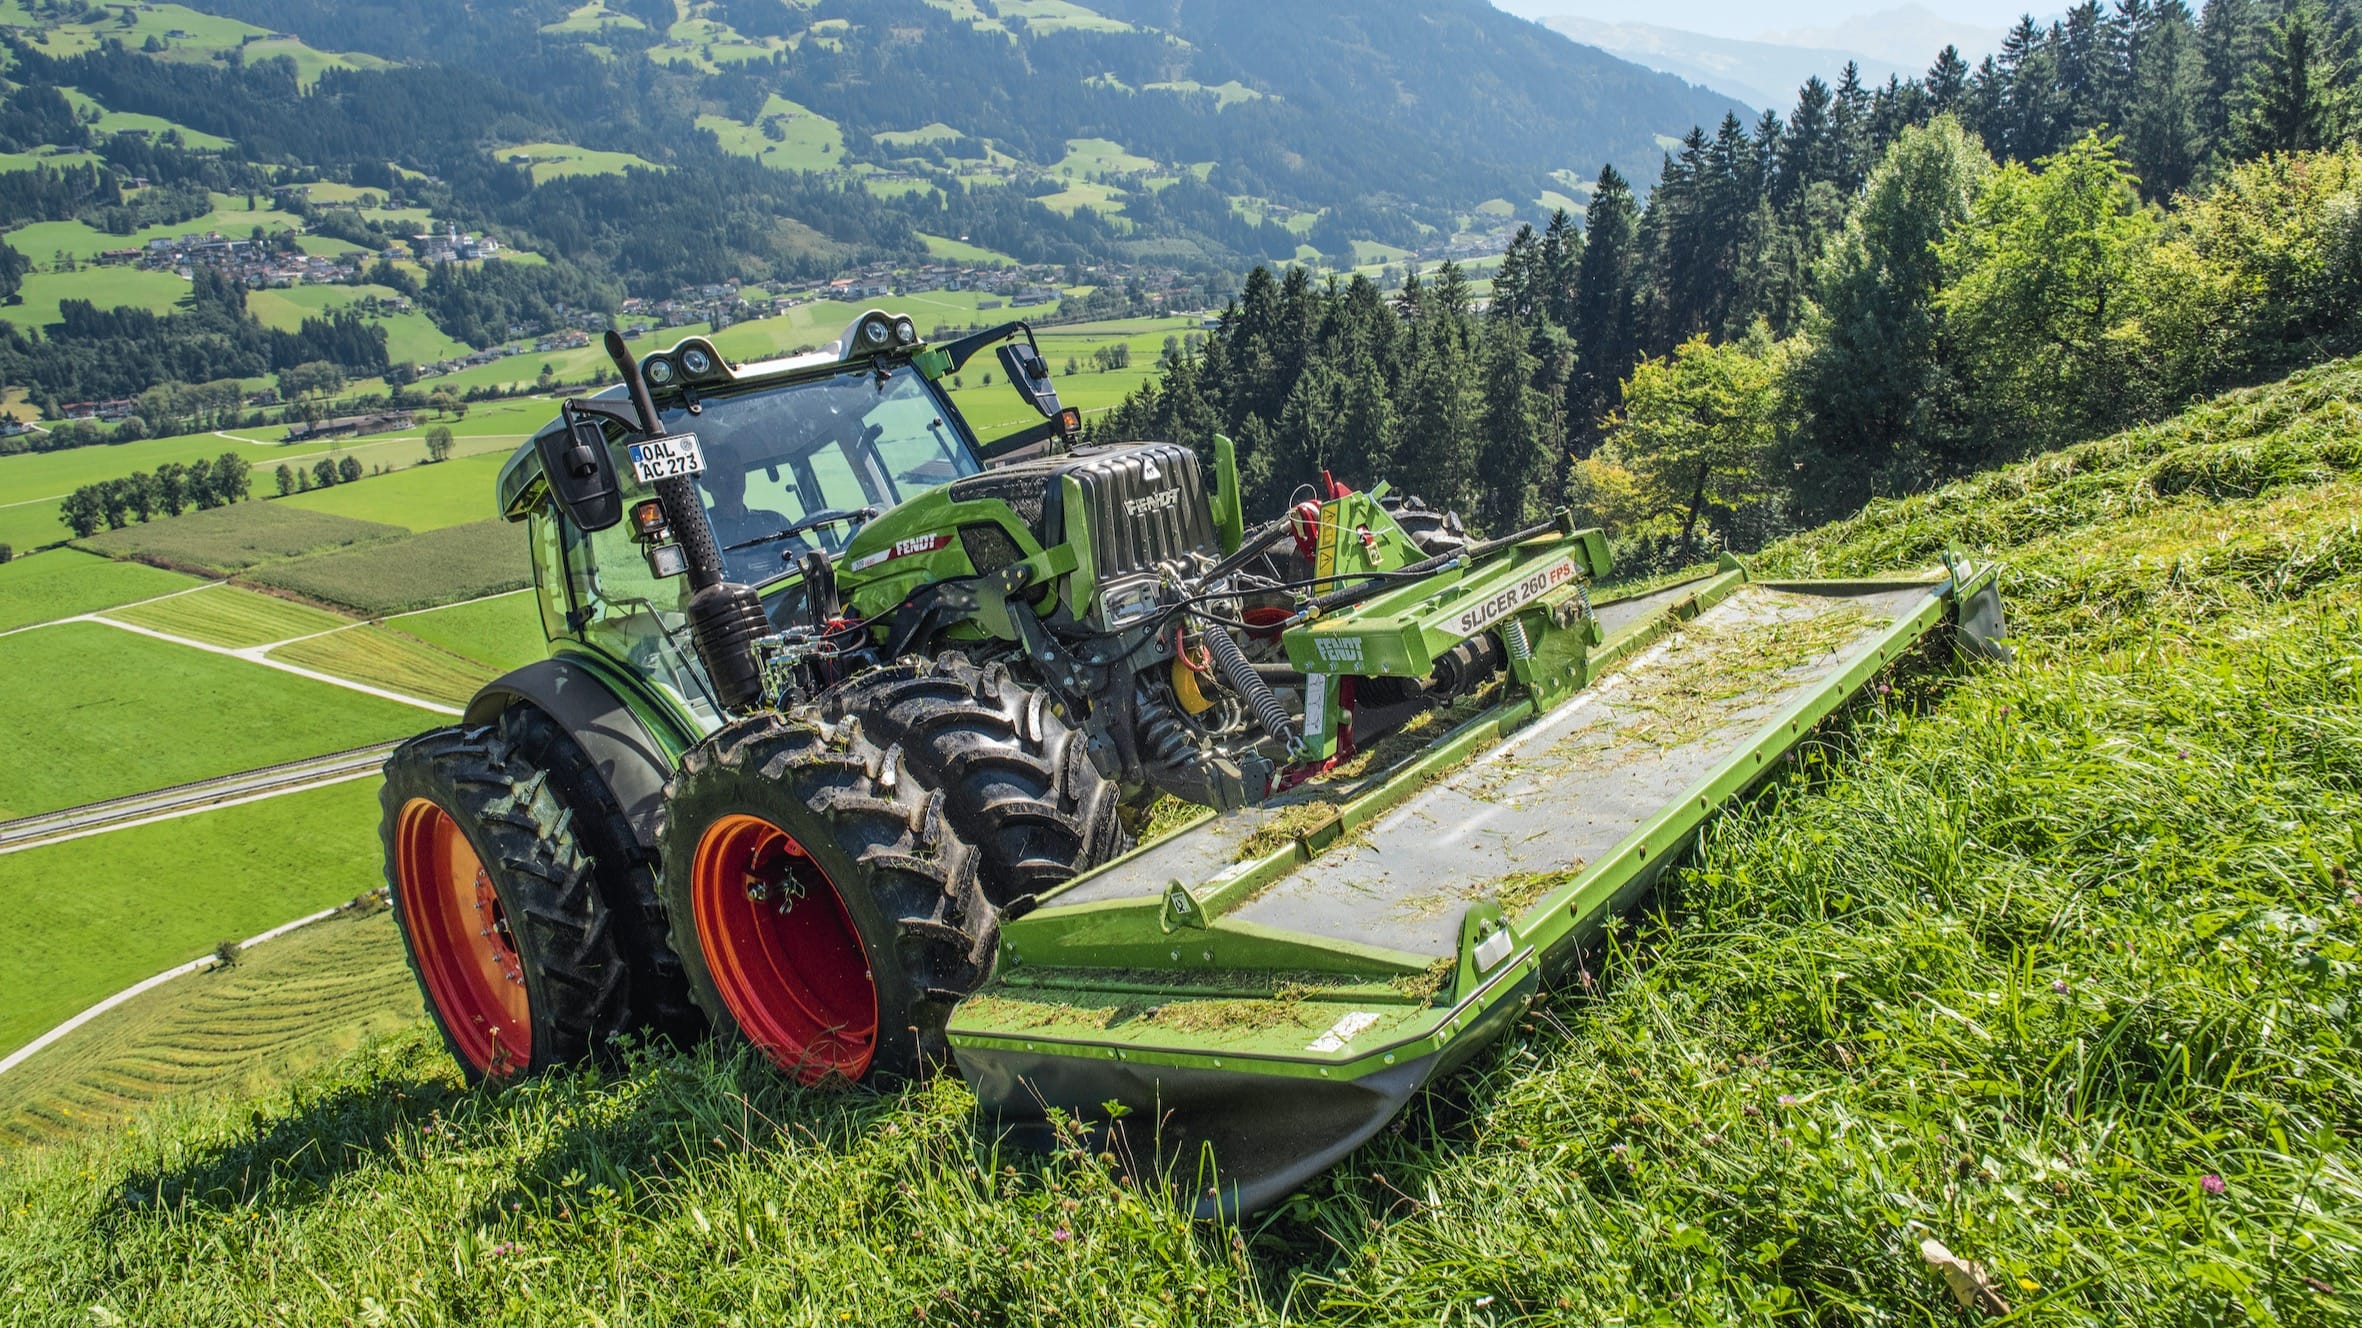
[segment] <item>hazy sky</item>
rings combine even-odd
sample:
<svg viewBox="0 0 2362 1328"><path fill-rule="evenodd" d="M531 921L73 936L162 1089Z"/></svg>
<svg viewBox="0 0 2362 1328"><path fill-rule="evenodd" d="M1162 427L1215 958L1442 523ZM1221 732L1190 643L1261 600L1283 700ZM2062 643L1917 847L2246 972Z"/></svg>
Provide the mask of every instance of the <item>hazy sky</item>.
<svg viewBox="0 0 2362 1328"><path fill-rule="evenodd" d="M2026 11L2045 14L2065 6L2058 0L2031 6L2020 0L1930 0L1910 6L1899 0L1853 0L1849 3L1816 3L1812 0L1494 0L1500 8L1532 19L1567 13L1608 22L1640 22L1737 38L1801 29L1843 29L1852 18L1908 7L1939 20L1989 29L1998 35Z"/></svg>

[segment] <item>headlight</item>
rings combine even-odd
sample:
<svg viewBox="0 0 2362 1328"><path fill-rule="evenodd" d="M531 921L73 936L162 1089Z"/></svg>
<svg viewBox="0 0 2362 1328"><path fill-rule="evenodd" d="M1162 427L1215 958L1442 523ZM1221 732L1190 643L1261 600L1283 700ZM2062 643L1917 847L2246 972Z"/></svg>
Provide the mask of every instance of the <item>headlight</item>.
<svg viewBox="0 0 2362 1328"><path fill-rule="evenodd" d="M658 357L650 359L643 367L643 374L647 382L653 385L660 386L670 383L675 376L675 368L670 360Z"/></svg>
<svg viewBox="0 0 2362 1328"><path fill-rule="evenodd" d="M693 377L703 377L713 368L712 358L704 349L692 346L681 353L681 364L686 373Z"/></svg>
<svg viewBox="0 0 2362 1328"><path fill-rule="evenodd" d="M874 348L885 348L891 335L891 331L886 321L880 320L867 323L862 330L863 339Z"/></svg>
<svg viewBox="0 0 2362 1328"><path fill-rule="evenodd" d="M898 346L909 346L917 340L914 323L907 317L896 318L894 325L894 338Z"/></svg>

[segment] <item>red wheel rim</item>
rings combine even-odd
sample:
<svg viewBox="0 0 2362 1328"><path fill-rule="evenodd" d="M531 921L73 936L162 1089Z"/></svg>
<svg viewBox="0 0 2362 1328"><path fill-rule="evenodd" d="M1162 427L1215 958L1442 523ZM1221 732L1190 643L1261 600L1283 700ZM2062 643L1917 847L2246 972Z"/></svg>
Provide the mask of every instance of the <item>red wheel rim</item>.
<svg viewBox="0 0 2362 1328"><path fill-rule="evenodd" d="M531 1018L522 965L505 914L477 853L449 812L427 799L413 799L402 808L396 834L396 875L414 952L429 996L464 1060L476 1070L493 1078L511 1075L530 1062L532 1050Z"/></svg>
<svg viewBox="0 0 2362 1328"><path fill-rule="evenodd" d="M715 985L742 1032L779 1066L811 1084L836 1076L855 1081L867 1071L876 1050L878 1007L875 981L859 936L835 886L794 837L762 817L732 814L717 821L701 837L692 864L692 905L699 944Z"/></svg>

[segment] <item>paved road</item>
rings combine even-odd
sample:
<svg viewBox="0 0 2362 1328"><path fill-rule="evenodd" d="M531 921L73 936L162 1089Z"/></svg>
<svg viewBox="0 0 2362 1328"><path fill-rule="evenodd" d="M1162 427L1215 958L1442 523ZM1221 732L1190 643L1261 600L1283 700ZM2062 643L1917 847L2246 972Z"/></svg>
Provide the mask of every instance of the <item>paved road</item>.
<svg viewBox="0 0 2362 1328"><path fill-rule="evenodd" d="M4 822L0 822L0 855L49 843L251 801L374 775L397 742L378 744Z"/></svg>

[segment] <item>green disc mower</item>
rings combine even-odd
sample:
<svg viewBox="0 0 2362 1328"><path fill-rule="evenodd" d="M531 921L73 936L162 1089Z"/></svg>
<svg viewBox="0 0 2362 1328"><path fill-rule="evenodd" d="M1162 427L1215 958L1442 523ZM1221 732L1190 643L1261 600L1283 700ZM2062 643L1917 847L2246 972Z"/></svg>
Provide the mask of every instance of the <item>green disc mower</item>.
<svg viewBox="0 0 2362 1328"><path fill-rule="evenodd" d="M1025 1139L1081 1127L1187 1187L1201 1211L1243 1211L1273 1202L1379 1130L1417 1089L1475 1053L1727 804L1781 760L1813 725L1938 628L1967 653L1999 654L2003 620L1992 571L1955 558L1928 578L1869 582L1760 582L1740 566L1642 595L1600 597L1607 543L1565 516L1484 539L1383 482L1362 493L1321 475L1287 511L1249 520L1229 444L1084 446L1024 323L930 346L904 317L869 312L826 354L737 366L697 337L640 358L609 334L621 387L565 406L500 472L500 510L526 528L550 656L486 686L456 725L407 742L386 764L383 834L397 921L432 1014L470 1076L498 1080L594 1056L622 1035L742 1040L806 1083L892 1082L956 1064L994 1126ZM945 391L951 376L986 349L1042 422L982 444Z"/></svg>

